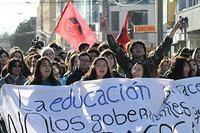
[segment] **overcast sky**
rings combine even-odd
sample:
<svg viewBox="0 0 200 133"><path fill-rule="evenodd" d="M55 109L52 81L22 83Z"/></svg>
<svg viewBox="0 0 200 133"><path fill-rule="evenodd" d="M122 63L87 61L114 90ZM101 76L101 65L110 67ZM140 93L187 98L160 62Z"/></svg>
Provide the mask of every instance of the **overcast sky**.
<svg viewBox="0 0 200 133"><path fill-rule="evenodd" d="M25 20L28 20L30 17L35 16L37 15L37 11L38 1L40 0L0 0L0 34L6 32L10 33L14 33L14 32L16 28L19 23Z"/></svg>

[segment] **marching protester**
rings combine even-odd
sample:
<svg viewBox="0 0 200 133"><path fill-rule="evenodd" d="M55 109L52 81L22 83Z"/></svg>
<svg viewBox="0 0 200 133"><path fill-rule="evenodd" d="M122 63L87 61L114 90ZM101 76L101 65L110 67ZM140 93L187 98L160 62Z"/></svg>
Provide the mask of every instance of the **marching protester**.
<svg viewBox="0 0 200 133"><path fill-rule="evenodd" d="M10 54L9 59L16 58L20 60L22 64L23 69L22 72L23 76L27 77L26 78L31 75L30 69L28 67L24 60L24 55L21 49L17 47L10 50L11 51ZM6 75L7 74L5 69L5 72L2 72L2 75Z"/></svg>
<svg viewBox="0 0 200 133"><path fill-rule="evenodd" d="M196 48L193 53L192 56L192 58L196 60L198 64L199 70L200 68L200 48Z"/></svg>
<svg viewBox="0 0 200 133"><path fill-rule="evenodd" d="M179 56L183 57L189 59L187 58L191 58L190 50L186 47L185 47L181 49L179 53Z"/></svg>
<svg viewBox="0 0 200 133"><path fill-rule="evenodd" d="M28 57L30 62L30 66L29 66L31 74L35 73L34 72L34 69L36 65L37 60L42 57L38 54L34 54L36 55L30 55L32 56Z"/></svg>
<svg viewBox="0 0 200 133"><path fill-rule="evenodd" d="M16 58L12 58L12 60L11 58L7 64L6 63L7 67L6 66L7 70L7 75L4 77L0 79L0 88L1 88L3 84L9 84L18 85L22 85L28 80L23 76L22 72L23 68L23 66L20 60Z"/></svg>
<svg viewBox="0 0 200 133"><path fill-rule="evenodd" d="M62 77L61 71L61 67L60 67L59 63L54 61L52 64L53 69L53 73L56 78L57 79L58 79L61 84L64 85L65 85L66 81L66 79Z"/></svg>
<svg viewBox="0 0 200 133"><path fill-rule="evenodd" d="M191 68L191 76L194 77L196 76L200 76L200 69L199 69L197 61L193 59L189 58L188 60L190 64Z"/></svg>
<svg viewBox="0 0 200 133"><path fill-rule="evenodd" d="M190 63L187 61L188 60L182 57L178 57L173 60L171 65L168 71L164 74L164 78L167 78L176 80L186 78L191 77L191 70Z"/></svg>
<svg viewBox="0 0 200 133"><path fill-rule="evenodd" d="M73 72L78 66L78 54L73 54L70 58L68 62L66 63L68 68L65 74L64 75L65 78L67 78L67 76Z"/></svg>
<svg viewBox="0 0 200 133"><path fill-rule="evenodd" d="M117 61L115 55L110 49L107 49L101 52L100 57L105 57L107 59L109 66L109 67L111 71L112 77L119 78L123 78L123 76L118 72L116 68L117 68Z"/></svg>
<svg viewBox="0 0 200 133"><path fill-rule="evenodd" d="M98 48L101 43L102 42L96 42L90 47L93 49L99 50L98 49Z"/></svg>
<svg viewBox="0 0 200 133"><path fill-rule="evenodd" d="M7 63L9 58L9 55L5 50L1 49L0 52L0 79L2 77L1 74L2 71L4 67Z"/></svg>
<svg viewBox="0 0 200 133"><path fill-rule="evenodd" d="M61 71L60 72L62 78L66 72L68 68L68 66L64 63L66 62L60 62L57 64L59 64Z"/></svg>
<svg viewBox="0 0 200 133"><path fill-rule="evenodd" d="M52 43L48 46L54 50L55 55L58 55L59 46L55 43Z"/></svg>
<svg viewBox="0 0 200 133"><path fill-rule="evenodd" d="M158 78L162 77L167 70L169 69L170 65L170 61L166 59L163 59L160 63L158 67L157 72L156 74Z"/></svg>
<svg viewBox="0 0 200 133"><path fill-rule="evenodd" d="M93 62L95 58L96 59L99 55L100 54L98 50L94 48L89 48L87 51L91 56Z"/></svg>
<svg viewBox="0 0 200 133"><path fill-rule="evenodd" d="M107 49L109 49L109 45L105 42L103 42L98 46L98 50L101 54L101 52Z"/></svg>
<svg viewBox="0 0 200 133"><path fill-rule="evenodd" d="M147 53L145 43L141 41L132 41L131 39L131 45L129 49L131 56L130 58L128 57L127 56L123 49L118 45L113 37L112 33L110 32L108 27L104 20L102 19L101 25L102 25L104 29L107 34L107 38L110 48L116 55L116 56L118 63L123 70L126 75L126 77L130 78L132 75L131 76L131 71L132 67L136 62L141 61L149 66L151 71L152 75L155 74L157 67L160 63L160 62L166 54L170 51L172 42L173 42L173 37L176 31L182 26L181 19L177 22L168 36L167 36L156 50L153 55L147 58Z"/></svg>
<svg viewBox="0 0 200 133"><path fill-rule="evenodd" d="M34 73L30 79L30 80L25 83L27 85L42 85L53 86L57 86L61 85L61 84L58 79L57 80L55 76L54 76L52 64L48 57L43 57L41 58L37 61Z"/></svg>
<svg viewBox="0 0 200 133"><path fill-rule="evenodd" d="M75 50L71 51L72 50L68 51L65 59L65 62L67 65L72 55L77 54L79 54L79 52Z"/></svg>
<svg viewBox="0 0 200 133"><path fill-rule="evenodd" d="M53 62L55 57L55 53L53 49L50 47L44 47L41 52L41 57L45 57L49 58L50 61Z"/></svg>
<svg viewBox="0 0 200 133"><path fill-rule="evenodd" d="M78 49L78 50L80 53L88 50L89 48L89 44L85 43L80 43Z"/></svg>
<svg viewBox="0 0 200 133"><path fill-rule="evenodd" d="M69 85L75 82L80 80L84 74L88 71L91 64L91 57L89 53L85 52L81 52L78 56L77 68L74 68L76 69L72 71L66 78L66 85Z"/></svg>
<svg viewBox="0 0 200 133"><path fill-rule="evenodd" d="M13 35L9 34L15 30L10 29L0 36L0 45L6 44L5 49L9 49L7 45L20 45L21 47L12 47L9 53L0 47L0 133L15 132L29 133L36 132L53 132L57 133L84 132L123 132L129 133L146 132L165 132L177 130L177 132L189 132L189 130L198 133L200 125L199 121L200 111L198 100L200 93L200 88L199 78L194 78L200 75L200 48L193 49L198 45L194 35L188 36L188 34L194 34L198 33L199 27L195 25L187 30L189 17L189 24L194 24L194 20L189 16L180 16L182 10L185 11L185 7L190 7L194 6L196 1L191 3L184 4L179 1L170 3L170 5L180 5L175 18L181 17L174 25L167 26L167 34L160 44L155 44L155 38L160 42L159 35L164 36L162 30L155 32L155 27L164 26L158 22L156 26L154 24L160 17L155 15L153 10L155 2L151 0L135 2L128 0L123 4L118 0L112 0L108 2L102 0L102 5L98 4L97 0L91 1L91 7L77 5L76 1L70 0L66 1L62 0L61 5L56 1L45 1L40 0L37 10L37 16L21 23L17 27ZM111 12L103 9L101 13L108 20L99 19L99 10L103 4L112 9ZM40 35L32 40L32 47L30 42L25 42L33 35ZM3 2L6 8L14 3L7 2ZM176 53L178 47L182 47L183 41L185 46L191 46L182 48ZM122 26L122 20L127 12L126 21ZM80 16L84 14L89 17L86 21ZM72 4L81 9L81 15ZM119 35L115 37L121 25L122 29ZM173 38L177 40L178 46L173 44ZM48 88L45 93L40 91L44 88ZM180 31L175 38L173 37L180 28ZM183 33L184 37L176 38ZM140 37L144 40L134 40ZM53 3L53 7L46 9ZM137 5L136 10L131 7ZM43 3L48 7L43 8ZM15 4L23 4L15 1ZM85 8L90 11L87 14ZM90 21L90 26L86 23ZM17 18L11 16L8 18ZM65 9L62 4L66 5ZM171 54L175 54L172 58ZM60 14L61 17L57 19Z"/></svg>
<svg viewBox="0 0 200 133"><path fill-rule="evenodd" d="M83 78L81 79L86 80L93 80L98 79L111 78L111 74L109 66L107 61L106 58L102 57L99 57L95 59L92 64L90 68Z"/></svg>
<svg viewBox="0 0 200 133"><path fill-rule="evenodd" d="M134 64L132 68L131 73L133 78L148 78L152 77L151 74L149 67L145 64L142 63L142 62L138 62Z"/></svg>

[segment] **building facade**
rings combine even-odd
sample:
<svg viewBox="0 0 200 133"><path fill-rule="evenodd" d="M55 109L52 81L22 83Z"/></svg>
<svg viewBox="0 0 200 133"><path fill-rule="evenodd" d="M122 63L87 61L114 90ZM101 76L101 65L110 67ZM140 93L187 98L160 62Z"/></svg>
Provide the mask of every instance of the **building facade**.
<svg viewBox="0 0 200 133"><path fill-rule="evenodd" d="M47 43L49 39L55 28L56 24L56 4L57 4L54 0L54 2L50 0L40 0L40 3L37 9L36 31L38 36L42 39L41 40L45 42L46 43ZM53 37L52 40L55 40L55 37Z"/></svg>
<svg viewBox="0 0 200 133"><path fill-rule="evenodd" d="M188 25L185 29L187 30L179 30L175 36L174 39L174 43L172 47L172 54L177 52L180 48L187 47L192 50L198 47L200 47L199 45L200 39L200 23L197 22L198 19L200 19L200 13L199 15L200 9L200 0L165 0L164 9L168 9L165 11L164 18L164 23L167 28L166 27L166 32L173 27L174 23L181 17L183 18L187 17L188 19Z"/></svg>
<svg viewBox="0 0 200 133"><path fill-rule="evenodd" d="M89 25L95 32L99 41L106 41L105 34L100 26L100 15L103 14L106 21L108 21L110 29L117 37L125 20L127 12L129 12L131 18L131 22L135 29L140 29L139 33L138 30L134 33L133 38L136 40L141 39L147 43L147 47L151 48L156 46L156 31L150 32L141 29L144 29L148 26L156 27L155 4L155 0L144 0L140 3L136 3L141 0L125 0L124 3L130 6L120 6L115 3L113 3L108 0L98 1L100 0L80 0L76 1L73 1L73 4L77 9L83 18L87 21ZM53 2L50 0L40 0L40 5L38 6L37 21L37 34L47 41L50 37L53 32L55 27L59 20L62 11L65 6L68 2L64 1L57 0ZM66 45L64 40L58 35L54 35L56 36L51 40L56 40L57 43ZM122 2L117 2L120 3Z"/></svg>
<svg viewBox="0 0 200 133"><path fill-rule="evenodd" d="M189 49L194 49L198 47L200 47L199 43L200 41L200 23L196 21L200 19L200 0L178 0L177 9L176 17L177 21L180 17L187 17L188 19L188 24L186 38L180 33L179 32L180 40L185 40L186 42L186 47L191 48Z"/></svg>
<svg viewBox="0 0 200 133"><path fill-rule="evenodd" d="M125 3L124 6L121 6L114 4L116 3L111 3L110 7L109 8L109 15L110 25L111 30L116 36L118 35L125 20L127 13L129 13L129 15L131 18L131 20L129 20L129 28L133 28L134 30L133 39L136 40L142 40L146 43L148 48L152 48L156 46L156 24L155 5L155 1L153 0L145 0L139 3L136 2L138 1L136 0L127 0L127 5L132 5L127 7ZM151 30L148 28L151 27ZM136 4L134 5L135 2Z"/></svg>

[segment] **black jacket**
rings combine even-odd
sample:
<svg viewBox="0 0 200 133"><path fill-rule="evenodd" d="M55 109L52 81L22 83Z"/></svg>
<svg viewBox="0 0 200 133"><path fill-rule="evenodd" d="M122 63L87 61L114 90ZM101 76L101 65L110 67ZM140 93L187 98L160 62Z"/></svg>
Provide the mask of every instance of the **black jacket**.
<svg viewBox="0 0 200 133"><path fill-rule="evenodd" d="M132 77L131 70L133 66L136 62L134 59L129 58L123 50L116 42L112 35L108 34L107 37L108 43L110 48L116 55L117 61L121 68L123 69L126 76L126 77L130 78ZM148 65L150 68L152 74L155 74L155 72L160 62L166 54L170 51L172 42L173 42L173 39L168 36L167 36L160 45L151 56L147 57L142 61L143 63Z"/></svg>
<svg viewBox="0 0 200 133"><path fill-rule="evenodd" d="M75 82L80 80L82 77L83 76L84 76L86 72L82 72L79 68L76 68L73 72L68 75L66 79L66 85L69 85Z"/></svg>

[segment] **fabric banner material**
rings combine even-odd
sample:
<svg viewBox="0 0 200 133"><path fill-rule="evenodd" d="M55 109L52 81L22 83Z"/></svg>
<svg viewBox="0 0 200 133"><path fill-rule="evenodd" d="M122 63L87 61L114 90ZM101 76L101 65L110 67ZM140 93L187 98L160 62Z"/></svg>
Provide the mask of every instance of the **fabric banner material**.
<svg viewBox="0 0 200 133"><path fill-rule="evenodd" d="M97 41L96 36L87 23L82 17L79 13L77 9L75 8L71 2L69 2L66 6L63 12L59 22L58 23L57 28L56 26L55 32L62 36L65 40L71 44L73 48L78 48L79 44L83 42L83 43L87 43L90 45L92 45Z"/></svg>
<svg viewBox="0 0 200 133"><path fill-rule="evenodd" d="M134 79L130 79L110 78L112 79L107 79L87 81L80 81L68 86L60 86L56 87L48 86L26 86L4 85L1 89L0 101L1 110L1 114L6 124L8 131L12 133L68 133L66 132L73 133L79 132L88 133L94 132L125 133L189 133L200 133L200 127L199 121L200 117L200 104L199 100L200 96L200 78L190 78L176 81L164 79L148 78Z"/></svg>

